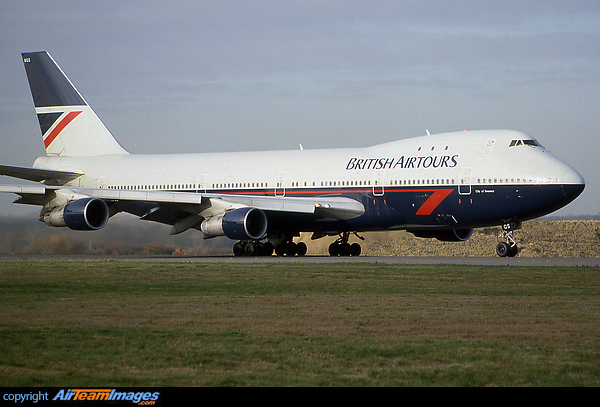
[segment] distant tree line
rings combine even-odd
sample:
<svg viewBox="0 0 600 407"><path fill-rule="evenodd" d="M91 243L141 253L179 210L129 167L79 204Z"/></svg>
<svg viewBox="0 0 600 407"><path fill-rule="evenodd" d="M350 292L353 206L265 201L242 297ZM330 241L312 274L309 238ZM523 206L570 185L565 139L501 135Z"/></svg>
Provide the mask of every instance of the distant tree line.
<svg viewBox="0 0 600 407"><path fill-rule="evenodd" d="M206 255L227 254L231 252L232 242L227 238L203 239L202 233L196 230L190 230L175 236L169 235L170 226L141 221L128 215L117 215L109 221L103 229L96 231L74 231L67 228L60 228L48 227L44 223L28 218L0 218L0 254L87 254L110 255Z"/></svg>

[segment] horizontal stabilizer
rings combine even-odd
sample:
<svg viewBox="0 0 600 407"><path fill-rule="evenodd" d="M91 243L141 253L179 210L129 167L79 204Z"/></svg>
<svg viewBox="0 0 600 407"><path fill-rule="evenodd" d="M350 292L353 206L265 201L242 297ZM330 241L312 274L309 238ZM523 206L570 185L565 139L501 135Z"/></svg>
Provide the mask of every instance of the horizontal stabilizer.
<svg viewBox="0 0 600 407"><path fill-rule="evenodd" d="M83 175L83 172L62 171L41 169L35 168L3 165L0 165L0 175L3 175L21 179L39 182L45 181L46 183L53 184L62 184L75 179Z"/></svg>

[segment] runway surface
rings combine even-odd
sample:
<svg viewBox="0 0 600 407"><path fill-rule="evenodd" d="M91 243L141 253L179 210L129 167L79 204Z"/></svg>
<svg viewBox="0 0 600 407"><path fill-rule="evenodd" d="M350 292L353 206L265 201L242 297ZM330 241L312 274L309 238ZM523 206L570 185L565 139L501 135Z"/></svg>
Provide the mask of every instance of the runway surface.
<svg viewBox="0 0 600 407"><path fill-rule="evenodd" d="M126 261L160 261L194 263L199 262L246 263L371 263L396 264L440 264L481 265L546 266L581 266L600 267L600 258L572 258L518 257L510 258L488 257L398 257L394 256L384 257L375 256L345 257L314 256L294 257L278 257L274 256L262 257L204 256L104 256L82 255L1 255L0 261L98 261L103 260Z"/></svg>

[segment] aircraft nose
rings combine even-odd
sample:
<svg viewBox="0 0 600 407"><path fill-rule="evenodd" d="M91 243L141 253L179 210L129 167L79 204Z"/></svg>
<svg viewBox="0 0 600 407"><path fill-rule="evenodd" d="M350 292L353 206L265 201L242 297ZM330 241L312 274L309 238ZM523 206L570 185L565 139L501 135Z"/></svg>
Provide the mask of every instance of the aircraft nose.
<svg viewBox="0 0 600 407"><path fill-rule="evenodd" d="M583 191L585 187L585 184L564 184L562 185L563 193L568 200L571 201L578 197Z"/></svg>
<svg viewBox="0 0 600 407"><path fill-rule="evenodd" d="M561 181L563 193L568 200L571 201L578 197L583 191L585 187L585 182L583 178L577 171L570 167L565 171Z"/></svg>

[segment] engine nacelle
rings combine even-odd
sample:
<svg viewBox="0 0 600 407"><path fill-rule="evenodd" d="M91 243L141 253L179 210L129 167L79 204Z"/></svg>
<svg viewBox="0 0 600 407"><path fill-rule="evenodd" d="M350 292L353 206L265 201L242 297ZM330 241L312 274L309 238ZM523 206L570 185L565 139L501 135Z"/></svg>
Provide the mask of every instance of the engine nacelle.
<svg viewBox="0 0 600 407"><path fill-rule="evenodd" d="M55 208L43 215L43 220L47 225L57 227L62 227L66 226L74 230L97 230L103 228L106 224L109 218L109 209L107 205L103 200L95 198L83 198L68 203L63 206Z"/></svg>
<svg viewBox="0 0 600 407"><path fill-rule="evenodd" d="M261 209L249 207L229 211L221 215L214 216L202 222L200 226L201 231L208 237L225 236L231 239L237 240L254 239L259 239L263 237L267 229L267 217Z"/></svg>
<svg viewBox="0 0 600 407"><path fill-rule="evenodd" d="M466 241L472 236L474 229L453 229L441 230L421 229L407 230L412 233L417 237L426 238L435 238L441 241L453 242Z"/></svg>

